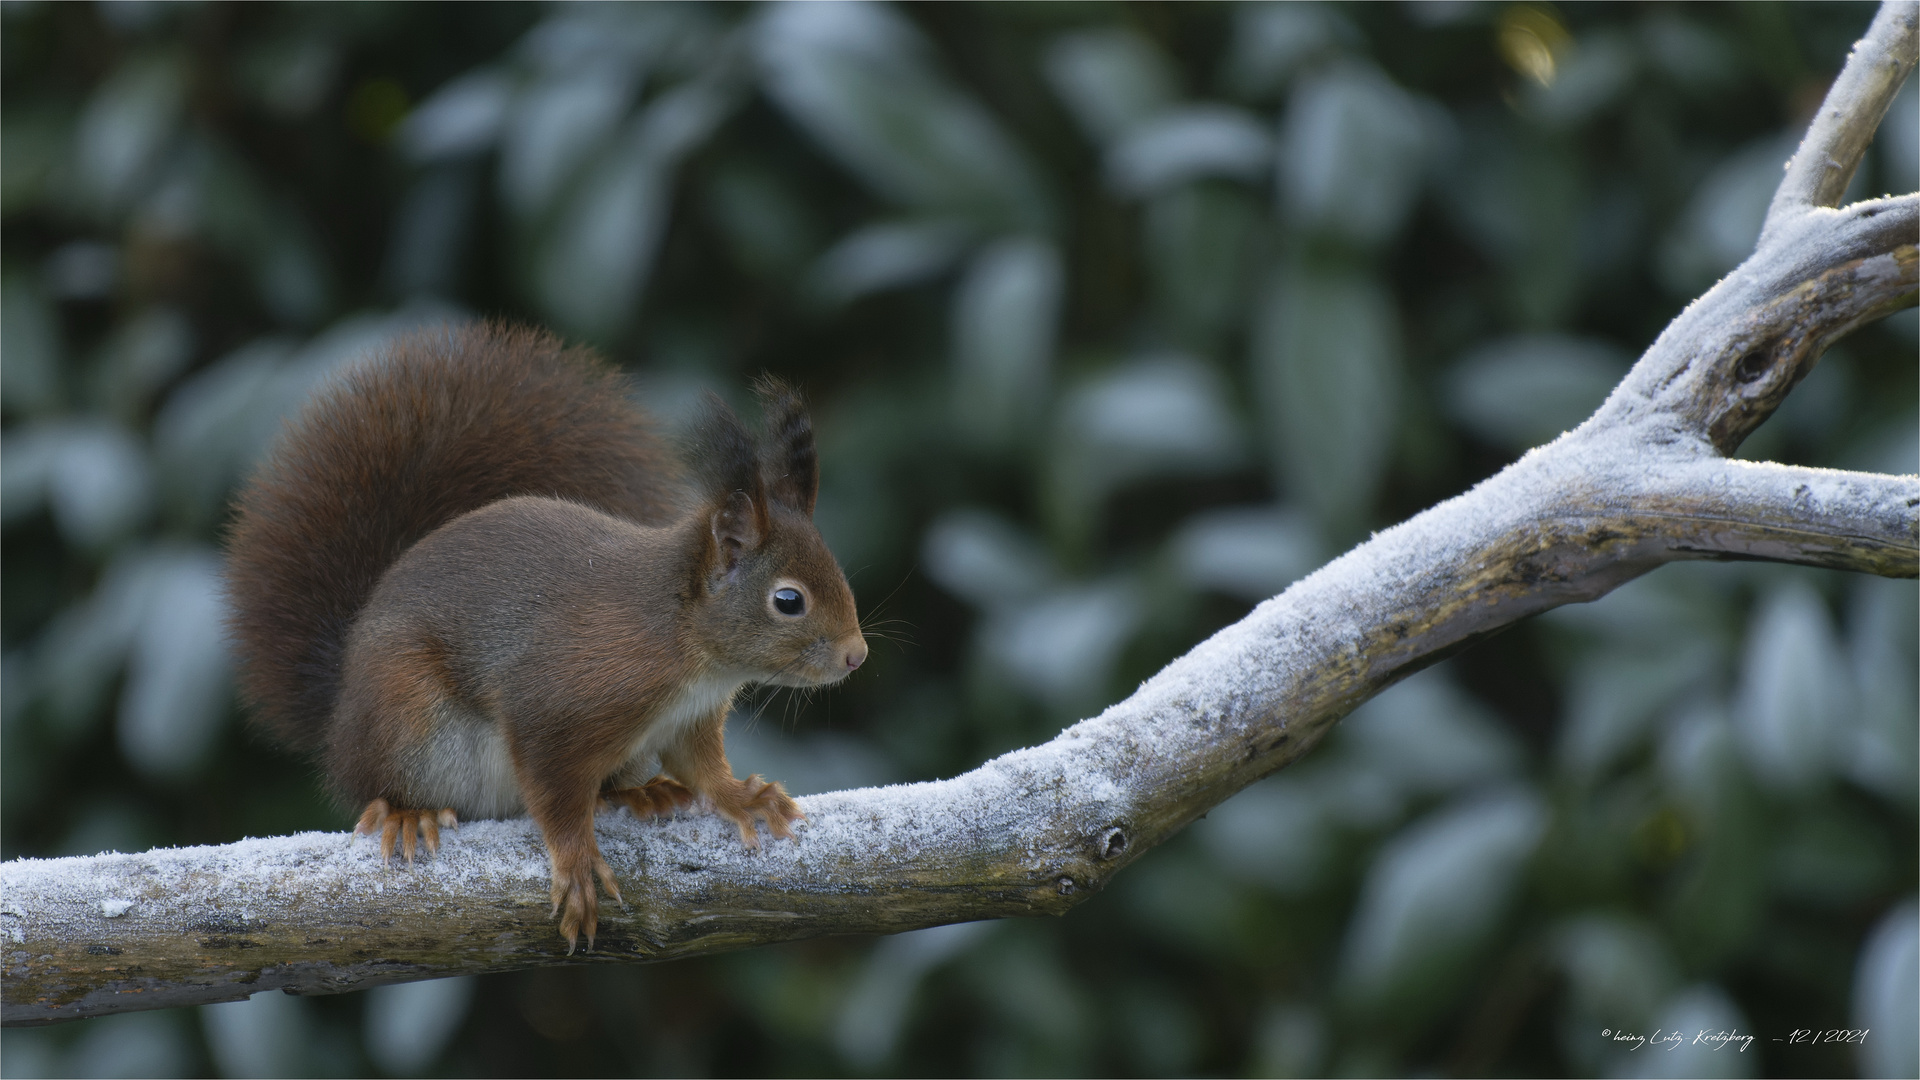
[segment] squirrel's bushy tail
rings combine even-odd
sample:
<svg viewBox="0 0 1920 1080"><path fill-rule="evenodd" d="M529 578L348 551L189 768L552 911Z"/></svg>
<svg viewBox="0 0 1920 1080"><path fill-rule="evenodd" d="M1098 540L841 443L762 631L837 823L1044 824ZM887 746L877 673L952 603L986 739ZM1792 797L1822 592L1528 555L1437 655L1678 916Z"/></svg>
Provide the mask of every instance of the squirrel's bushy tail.
<svg viewBox="0 0 1920 1080"><path fill-rule="evenodd" d="M231 633L237 647L240 691L263 726L297 749L318 749L338 693L343 649L350 624L385 570L412 544L454 517L506 497L531 494L573 499L640 523L663 524L671 515L676 481L674 461L644 413L628 399L620 376L584 349L570 349L539 331L479 325L420 332L395 341L324 389L290 424L242 492L226 550Z"/></svg>

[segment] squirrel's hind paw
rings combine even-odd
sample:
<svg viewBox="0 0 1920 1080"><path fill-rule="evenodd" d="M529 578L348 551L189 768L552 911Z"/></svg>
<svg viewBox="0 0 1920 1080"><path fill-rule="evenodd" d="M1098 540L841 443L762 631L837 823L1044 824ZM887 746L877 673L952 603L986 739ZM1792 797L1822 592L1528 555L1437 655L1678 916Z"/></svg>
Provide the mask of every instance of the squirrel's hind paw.
<svg viewBox="0 0 1920 1080"><path fill-rule="evenodd" d="M635 818L643 820L656 816L671 816L676 810L694 803L694 793L684 786L663 776L658 776L641 786L604 791L601 797L603 804L610 806L626 806Z"/></svg>
<svg viewBox="0 0 1920 1080"><path fill-rule="evenodd" d="M567 939L569 956L575 951L580 933L585 932L588 951L592 950L597 929L597 914L598 900L595 888L595 876L614 900L621 900L614 874L604 859L596 852L587 860L575 860L564 870L558 868L554 870L551 889L552 913L560 917L560 933Z"/></svg>
<svg viewBox="0 0 1920 1080"><path fill-rule="evenodd" d="M355 836L372 834L378 829L382 866L388 865L392 857L396 840L400 841L406 863L410 866L414 863L417 837L423 840L429 854L438 854L440 827L457 828L457 816L450 807L435 811L416 809L396 809L383 798L376 798L368 804L353 830Z"/></svg>

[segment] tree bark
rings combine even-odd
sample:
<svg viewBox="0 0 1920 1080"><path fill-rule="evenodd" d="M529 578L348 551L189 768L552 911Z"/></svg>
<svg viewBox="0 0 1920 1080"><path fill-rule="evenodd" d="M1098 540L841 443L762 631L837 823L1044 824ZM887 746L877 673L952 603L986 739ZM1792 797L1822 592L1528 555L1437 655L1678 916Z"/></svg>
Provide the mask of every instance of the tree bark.
<svg viewBox="0 0 1920 1080"><path fill-rule="evenodd" d="M389 982L565 963L654 961L826 934L887 933L972 919L1065 913L1134 859L1243 787L1303 755L1345 714L1395 681L1525 617L1565 603L1591 600L1668 561L1707 558L1765 559L1900 577L1920 575L1920 479L1729 460L1836 338L1915 300L1920 194L1835 207L1893 95L1915 65L1916 3L1886 3L1833 86L1776 194L1756 254L1677 317L1590 420L1478 486L1364 542L1172 663L1129 698L1040 746L1012 752L953 780L803 798L809 821L798 838L745 853L731 826L704 815L648 824L605 814L598 835L628 903L604 902L595 949L569 956L548 915L547 864L536 827L526 820L470 823L448 837L438 857L410 870L382 868L373 843L320 832L210 847L6 863L0 870L0 924L6 955L0 1020L15 1026L139 1009L231 1000L269 989L324 994Z"/></svg>

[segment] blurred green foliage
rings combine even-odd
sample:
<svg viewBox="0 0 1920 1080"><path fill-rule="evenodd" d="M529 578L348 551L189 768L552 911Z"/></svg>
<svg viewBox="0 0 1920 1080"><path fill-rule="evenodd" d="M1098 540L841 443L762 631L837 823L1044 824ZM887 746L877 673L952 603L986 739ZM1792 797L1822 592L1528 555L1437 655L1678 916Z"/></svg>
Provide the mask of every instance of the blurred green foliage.
<svg viewBox="0 0 1920 1080"><path fill-rule="evenodd" d="M1356 539L1469 486L1585 416L1673 313L1748 253L1781 166L1871 6L1213 5L678 6L8 4L4 8L3 182L4 854L11 859L345 826L304 765L248 738L232 706L221 639L217 541L230 492L285 417L334 367L406 325L487 315L545 323L606 350L669 417L703 385L732 395L765 368L812 392L825 469L818 519L887 639L856 680L811 702L761 695L735 721L736 764L808 790L951 775L1089 713ZM1063 921L963 925L878 941L828 940L651 968L554 970L122 1017L6 1036L4 1072L25 1075L1152 1074L1913 1075L1916 1057L1916 587L1762 564L1677 566L1509 632L1367 704L1306 761L1232 799ZM1916 472L1916 321L1908 311L1838 347L1742 453L1808 464ZM1910 84L1861 171L1857 192L1915 190L1920 125ZM1601 1033L1667 1027L1757 1034L1750 1051L1630 1053ZM1772 1041L1843 1026L1873 1029L1864 1048Z"/></svg>

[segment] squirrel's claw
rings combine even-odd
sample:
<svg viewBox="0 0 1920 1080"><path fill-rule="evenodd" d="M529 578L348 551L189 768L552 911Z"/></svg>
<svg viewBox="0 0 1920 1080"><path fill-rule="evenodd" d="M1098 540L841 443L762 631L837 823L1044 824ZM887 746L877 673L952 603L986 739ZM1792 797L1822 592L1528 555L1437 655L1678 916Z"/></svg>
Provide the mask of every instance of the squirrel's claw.
<svg viewBox="0 0 1920 1080"><path fill-rule="evenodd" d="M376 798L368 804L352 831L355 836L371 834L378 831L382 867L390 863L397 841L408 866L414 865L416 850L416 835L423 842L428 853L438 855L440 827L457 828L457 815L450 807L438 810L396 809L383 798Z"/></svg>
<svg viewBox="0 0 1920 1080"><path fill-rule="evenodd" d="M712 798L715 810L735 823L739 829L744 846L755 851L762 846L755 826L763 821L776 839L792 839L795 835L791 827L792 822L805 820L806 815L777 782L764 782L757 774L744 781L735 781L737 786L730 796Z"/></svg>
<svg viewBox="0 0 1920 1080"><path fill-rule="evenodd" d="M555 867L550 894L553 906L549 916L560 916L560 933L568 940L568 955L573 955L581 932L586 934L588 951L592 951L597 930L597 911L598 901L595 888L595 877L616 902L622 901L613 870L596 850L589 860L576 860L565 869Z"/></svg>
<svg viewBox="0 0 1920 1080"><path fill-rule="evenodd" d="M635 818L643 820L657 816L670 816L680 808L692 805L695 800L693 792L679 783L664 776L657 776L642 786L610 790L602 793L601 802L608 807L626 806Z"/></svg>

